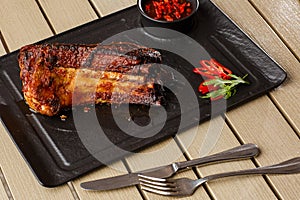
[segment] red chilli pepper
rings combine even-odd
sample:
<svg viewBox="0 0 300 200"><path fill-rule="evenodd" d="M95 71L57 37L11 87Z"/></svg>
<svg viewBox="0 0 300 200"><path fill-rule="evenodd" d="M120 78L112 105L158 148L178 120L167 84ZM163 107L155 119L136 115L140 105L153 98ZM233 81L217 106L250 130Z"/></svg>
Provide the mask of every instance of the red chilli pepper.
<svg viewBox="0 0 300 200"><path fill-rule="evenodd" d="M195 73L203 76L209 79L213 79L216 78L215 76L210 74L211 73L206 73L208 72L204 71L200 68L194 68L193 71Z"/></svg>
<svg viewBox="0 0 300 200"><path fill-rule="evenodd" d="M179 0L150 0L146 3L145 8L145 10L146 14L155 19L170 21L174 21L176 19L180 19L184 17L189 16L192 12L192 7L190 3L185 0L177 1Z"/></svg>
<svg viewBox="0 0 300 200"><path fill-rule="evenodd" d="M224 97L220 95L220 96L213 98L209 98L213 101L218 100L223 98Z"/></svg>
<svg viewBox="0 0 300 200"><path fill-rule="evenodd" d="M219 87L216 87L212 85L205 85L205 83L209 81L217 78L221 78L225 80L228 80L232 78L228 75L232 74L232 71L225 67L220 63L216 60L212 58L213 59L207 60L201 60L200 63L201 67L193 69L193 72L202 76L205 80L199 85L198 90L203 95L204 95L212 91L214 91L220 89ZM213 98L210 99L212 100L217 100L223 98L223 97L221 94L220 96Z"/></svg>
<svg viewBox="0 0 300 200"><path fill-rule="evenodd" d="M200 61L200 63L202 67L202 71L206 73L207 74L217 77L219 77L223 79L230 79L231 77L227 75L232 74L231 70L225 67L217 61L214 59L210 59L212 60L204 60Z"/></svg>
<svg viewBox="0 0 300 200"><path fill-rule="evenodd" d="M203 95L211 91L219 89L217 88L219 87L216 87L212 85L207 85L209 86L205 85L204 86L205 82L209 81L208 79L207 81L203 81L199 86L198 91L202 93Z"/></svg>
<svg viewBox="0 0 300 200"><path fill-rule="evenodd" d="M221 78L226 79L230 79L231 77L227 75L232 74L232 71L227 68L220 63L216 60L212 58L211 61L219 70L221 72L222 76Z"/></svg>

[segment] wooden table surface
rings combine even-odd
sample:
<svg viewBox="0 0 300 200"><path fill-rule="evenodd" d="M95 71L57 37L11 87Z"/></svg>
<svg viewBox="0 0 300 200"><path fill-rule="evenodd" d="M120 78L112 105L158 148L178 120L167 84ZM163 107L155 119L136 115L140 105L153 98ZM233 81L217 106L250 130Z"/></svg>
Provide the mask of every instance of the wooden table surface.
<svg viewBox="0 0 300 200"><path fill-rule="evenodd" d="M217 143L209 154L221 151L245 143L256 143L261 149L261 155L254 159L207 166L199 168L195 171L187 171L179 175L193 178L219 172L249 168L273 164L300 155L300 100L300 62L300 0L213 0L229 17L281 66L286 70L288 77L284 84L270 93L254 100L226 113L225 123ZM26 0L0 0L0 56L18 49L24 45L36 42L75 27L125 8L136 4L135 0ZM45 188L38 183L5 130L2 124L0 130L0 199L32 200L61 199L162 199L170 199L139 190L136 186L123 189L105 192L86 192L79 187L81 182L125 173L126 172L109 167L101 168L66 184L53 188ZM300 199L300 174L294 175L247 176L236 178L230 178L209 182L206 186L201 188L192 196L186 199L234 199ZM187 147L184 142L191 130L146 149L145 152L155 151L167 143L172 144L172 153L181 154L181 149L187 150L185 156L181 156L180 160L190 159L198 157L201 145L204 140L203 134L198 134L191 145ZM142 153L126 159L127 166L133 171L140 169L144 162ZM217 118L197 126L199 132L207 132L212 123L223 119ZM169 153L165 153L155 157L163 163ZM124 163L120 161L114 164L118 169L125 168Z"/></svg>

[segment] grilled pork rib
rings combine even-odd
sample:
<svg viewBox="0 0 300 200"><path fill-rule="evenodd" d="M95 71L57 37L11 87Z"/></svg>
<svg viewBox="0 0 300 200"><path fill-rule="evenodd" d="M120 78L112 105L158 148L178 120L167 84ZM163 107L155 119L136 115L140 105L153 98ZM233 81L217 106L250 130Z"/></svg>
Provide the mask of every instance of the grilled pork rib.
<svg viewBox="0 0 300 200"><path fill-rule="evenodd" d="M159 69L155 64L161 62L161 56L159 52L153 49L143 47L130 43L113 43L109 45L87 45L53 44L29 45L21 48L19 55L20 77L22 81L24 97L30 108L42 114L50 116L56 115L63 108L89 103L113 103L152 104L160 104L163 97L156 87L155 83L157 76L152 72Z"/></svg>

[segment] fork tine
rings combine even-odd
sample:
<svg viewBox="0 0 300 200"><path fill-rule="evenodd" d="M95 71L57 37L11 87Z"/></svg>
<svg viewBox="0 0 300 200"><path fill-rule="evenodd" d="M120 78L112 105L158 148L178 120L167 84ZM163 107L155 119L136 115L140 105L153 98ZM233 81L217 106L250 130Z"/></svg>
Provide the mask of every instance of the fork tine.
<svg viewBox="0 0 300 200"><path fill-rule="evenodd" d="M141 188L142 189L146 191L162 195L166 195L168 196L172 195L176 195L178 191L178 189L173 181L168 181L170 180L160 178L144 176L145 175L139 175L139 179Z"/></svg>
<svg viewBox="0 0 300 200"><path fill-rule="evenodd" d="M141 189L145 191L151 192L156 194L168 196L173 196L177 195L177 192L175 191L168 191L160 190L149 187L145 185L142 185L141 183Z"/></svg>
<svg viewBox="0 0 300 200"><path fill-rule="evenodd" d="M161 182L155 181L144 179L139 179L140 183L146 184L150 184L155 186L170 187L175 187L174 183L165 182Z"/></svg>
<svg viewBox="0 0 300 200"><path fill-rule="evenodd" d="M151 184L145 183L141 181L140 184L141 186L153 189L164 191L177 191L177 188L176 187L162 186L157 185L153 184L149 183Z"/></svg>
<svg viewBox="0 0 300 200"><path fill-rule="evenodd" d="M141 175L143 174L139 174L137 175L141 178L139 179L144 179L151 180L159 182L167 182L167 179L162 178L158 178L149 176Z"/></svg>
<svg viewBox="0 0 300 200"><path fill-rule="evenodd" d="M146 176L142 175L139 175L139 181L145 183L151 184L152 185L170 187L175 187L175 183L170 179L166 180L168 179L165 179L159 178Z"/></svg>

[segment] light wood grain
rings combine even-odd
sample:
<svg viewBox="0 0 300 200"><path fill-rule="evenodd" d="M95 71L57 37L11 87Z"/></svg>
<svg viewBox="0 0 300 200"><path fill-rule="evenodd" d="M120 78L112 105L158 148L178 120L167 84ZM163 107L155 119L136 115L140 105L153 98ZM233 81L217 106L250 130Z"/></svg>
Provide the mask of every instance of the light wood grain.
<svg viewBox="0 0 300 200"><path fill-rule="evenodd" d="M300 107L298 99L300 95L300 74L297 72L300 67L300 63L280 39L263 19L256 11L251 4L247 1L226 1L214 0L232 19L253 39L277 62L287 71L288 77L284 84L275 91L271 93L272 97L277 105L281 110L281 111L286 117L299 135L300 135L300 119L298 113L300 113ZM267 6L269 4L263 4Z"/></svg>
<svg viewBox="0 0 300 200"><path fill-rule="evenodd" d="M113 2L111 1L95 0L91 0L91 1L101 16L105 16L112 13L116 12L122 9L124 9L133 5L138 1L134 0L114 0Z"/></svg>
<svg viewBox="0 0 300 200"><path fill-rule="evenodd" d="M274 1L272 0L263 0L265 1L257 0L249 0L259 11L280 36L286 43L295 54L299 61L300 59L300 29L300 0L291 0L287 1L281 0Z"/></svg>
<svg viewBox="0 0 300 200"><path fill-rule="evenodd" d="M176 161L181 161L185 160L181 151L176 143L173 139L169 139L165 141L151 147L141 152L127 158L128 165L133 172L138 171L144 169L148 169L151 165L151 167L160 166L165 164L169 164ZM193 196L187 197L184 199L209 199L209 197L205 191L203 187L201 187L195 192ZM143 191L143 195L144 195L146 199L152 200L153 199L157 200L164 199L174 199L171 197L167 197L158 195ZM175 176L178 177L188 177L196 180L196 177L192 170L188 170L190 171L183 172ZM177 160L173 160L169 157L171 157L175 158Z"/></svg>
<svg viewBox="0 0 300 200"><path fill-rule="evenodd" d="M1 185L0 188L0 198L3 200L9 200L8 196L7 196L5 191L3 187Z"/></svg>
<svg viewBox="0 0 300 200"><path fill-rule="evenodd" d="M235 128L244 142L254 142L261 146L263 154L258 159L260 165L267 165L279 162L292 157L299 156L300 148L299 139L294 131L285 120L267 96L259 99L228 113L228 118L230 122ZM297 133L299 134L299 116L298 118L299 108L298 100L299 92L299 74L296 72L299 64L296 59L290 51L263 20L257 12L255 15L255 10L248 1L217 1L217 4L227 13L233 13L230 16L255 40L274 58L289 72L289 80L279 89L272 93L272 95L282 111L294 126ZM299 191L299 175L293 175L289 176L271 176L270 180L281 197L288 199L294 199L300 196L294 191ZM283 186L284 183L289 186Z"/></svg>
<svg viewBox="0 0 300 200"><path fill-rule="evenodd" d="M1 172L0 170L0 199L6 200L10 199L9 198L6 192L3 182L4 181L6 182L4 175L3 176L2 171L0 167Z"/></svg>
<svg viewBox="0 0 300 200"><path fill-rule="evenodd" d="M268 165L280 162L296 156L300 156L300 140L272 103L267 97L262 97L237 109L230 111L227 115L230 122L234 128L238 133L240 138L245 142L252 142L257 144L261 147L262 153L257 159L260 166ZM287 176L269 176L270 180L281 196L285 199L292 199L296 197L300 197L298 191L300 191L300 173L295 175Z"/></svg>
<svg viewBox="0 0 300 200"><path fill-rule="evenodd" d="M208 155L241 145L226 124L222 123L223 118L219 117L200 125L197 129L198 133L194 139L192 145L187 145L186 142L191 136L192 129L176 136L180 142L190 159L192 159L204 156L202 152L208 152L204 155ZM207 184L211 194L212 194L215 199L243 199L247 200L258 199L276 199L276 197L271 190L268 185L261 176L247 176L243 177L237 177L222 179L210 182ZM198 173L203 177L211 174L246 169L255 167L251 161L251 159L244 160L203 166L197 168ZM220 126L220 131L217 135L210 130L211 126ZM208 134L214 134L216 135L206 135ZM209 138L208 140L204 138Z"/></svg>
<svg viewBox="0 0 300 200"><path fill-rule="evenodd" d="M31 171L27 165L14 144L4 129L2 125L0 127L0 153L0 165L5 176L7 183L12 194L15 200L36 200L45 199L54 200L61 199L70 200L74 199L67 185L61 186L56 188L50 189L42 187L39 184Z"/></svg>
<svg viewBox="0 0 300 200"><path fill-rule="evenodd" d="M74 181L73 182L74 187L78 195L82 200L87 199L87 200L106 199L127 200L130 196L130 199L142 199L142 198L138 191L136 187L130 187L114 190L101 192L97 192L85 191L80 188L80 183L82 182L89 181L97 179L110 177L128 173L125 167L122 163L121 161L116 163L115 163L110 166L104 167L78 179Z"/></svg>
<svg viewBox="0 0 300 200"><path fill-rule="evenodd" d="M0 13L0 29L2 33L8 47L10 51L16 50L22 46L31 43L36 42L52 35L52 32L34 0L28 0L24 1L16 0L1 0Z"/></svg>
<svg viewBox="0 0 300 200"><path fill-rule="evenodd" d="M6 54L5 48L4 47L0 41L0 56L2 56Z"/></svg>
<svg viewBox="0 0 300 200"><path fill-rule="evenodd" d="M59 33L65 31L93 20L98 18L95 12L92 8L88 1L82 0L63 0L65 1L57 0L41 0L39 1L41 5L56 33Z"/></svg>
<svg viewBox="0 0 300 200"><path fill-rule="evenodd" d="M0 184L0 199L6 200L4 199L9 199L4 187L4 183L3 182L7 183L6 182L5 177L2 171L1 162L0 163L0 181L1 179ZM4 55L6 53L3 45L2 44L1 42L0 45L0 56ZM1 127L2 125L3 124L0 124ZM1 130L1 129L0 127L0 132Z"/></svg>

